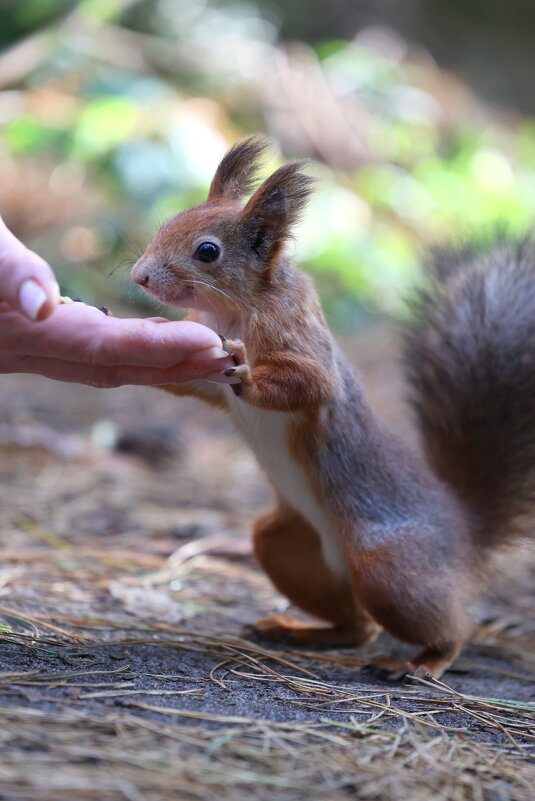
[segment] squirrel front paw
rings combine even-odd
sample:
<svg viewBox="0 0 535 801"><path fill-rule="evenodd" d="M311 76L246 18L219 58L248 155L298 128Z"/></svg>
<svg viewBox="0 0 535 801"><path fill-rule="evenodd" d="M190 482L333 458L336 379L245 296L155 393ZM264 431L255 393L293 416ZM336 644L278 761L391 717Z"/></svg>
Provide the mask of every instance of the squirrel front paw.
<svg viewBox="0 0 535 801"><path fill-rule="evenodd" d="M248 384L252 383L252 378L250 366L246 364L241 364L237 366L229 368L224 371L224 375L228 377L239 377L243 384Z"/></svg>
<svg viewBox="0 0 535 801"><path fill-rule="evenodd" d="M232 357L235 365L238 366L247 363L247 357L244 343L238 339L227 339L221 333L220 336L223 350Z"/></svg>
<svg viewBox="0 0 535 801"><path fill-rule="evenodd" d="M220 334L223 350L231 356L235 366L224 371L223 374L227 377L237 377L241 379L241 384L232 385L233 392L238 396L242 394L243 385L250 385L252 381L251 369L247 363L247 357L245 345L241 340L237 339L234 340L226 338Z"/></svg>

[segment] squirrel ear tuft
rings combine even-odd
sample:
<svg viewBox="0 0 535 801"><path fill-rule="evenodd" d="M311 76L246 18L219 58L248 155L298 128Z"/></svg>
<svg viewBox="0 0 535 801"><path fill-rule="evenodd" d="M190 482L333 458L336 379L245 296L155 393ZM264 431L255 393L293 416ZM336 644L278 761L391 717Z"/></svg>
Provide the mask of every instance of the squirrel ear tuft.
<svg viewBox="0 0 535 801"><path fill-rule="evenodd" d="M269 263L289 236L292 227L298 220L312 191L315 179L299 171L307 163L302 161L282 166L265 181L251 197L240 215L240 220L244 226L251 247L263 262Z"/></svg>
<svg viewBox="0 0 535 801"><path fill-rule="evenodd" d="M253 135L234 145L226 154L220 163L212 180L208 196L209 201L220 199L238 199L252 190L256 173L259 168L262 158L270 147L269 142L261 136Z"/></svg>

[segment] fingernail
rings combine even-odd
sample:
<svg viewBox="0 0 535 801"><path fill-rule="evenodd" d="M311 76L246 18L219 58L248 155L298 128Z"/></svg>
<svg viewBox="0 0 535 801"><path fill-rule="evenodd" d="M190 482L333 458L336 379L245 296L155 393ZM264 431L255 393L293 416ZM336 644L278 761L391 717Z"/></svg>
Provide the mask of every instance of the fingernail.
<svg viewBox="0 0 535 801"><path fill-rule="evenodd" d="M22 284L19 293L19 298L20 304L25 315L31 320L37 320L43 306L47 300L47 296L44 290L36 281L29 279Z"/></svg>
<svg viewBox="0 0 535 801"><path fill-rule="evenodd" d="M228 357L228 355L222 348L215 346L194 352L189 358L198 361L207 361L221 358Z"/></svg>

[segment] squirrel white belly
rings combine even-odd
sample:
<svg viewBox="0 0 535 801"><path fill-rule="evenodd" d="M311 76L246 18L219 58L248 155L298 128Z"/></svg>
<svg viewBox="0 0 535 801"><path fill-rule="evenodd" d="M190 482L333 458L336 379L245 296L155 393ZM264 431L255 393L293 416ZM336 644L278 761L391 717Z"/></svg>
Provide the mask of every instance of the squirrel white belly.
<svg viewBox="0 0 535 801"><path fill-rule="evenodd" d="M323 555L326 563L331 571L338 576L347 576L350 572L344 552L341 533L335 531L317 497L303 468L289 451L289 428L298 423L299 412L283 412L261 409L244 403L227 388L229 413L236 427L249 445L278 495L291 507L300 513L319 536Z"/></svg>
<svg viewBox="0 0 535 801"><path fill-rule="evenodd" d="M251 449L279 497L303 516L318 535L325 561L331 571L338 576L348 576L349 568L344 552L341 533L335 530L317 496L303 467L289 450L290 429L301 421L302 413L275 411L244 403L229 386L224 388L228 411L235 426ZM199 315L200 322L218 333L222 330L228 332L233 339L245 340L244 329L221 316L202 311ZM248 358L255 360L254 348L248 348Z"/></svg>

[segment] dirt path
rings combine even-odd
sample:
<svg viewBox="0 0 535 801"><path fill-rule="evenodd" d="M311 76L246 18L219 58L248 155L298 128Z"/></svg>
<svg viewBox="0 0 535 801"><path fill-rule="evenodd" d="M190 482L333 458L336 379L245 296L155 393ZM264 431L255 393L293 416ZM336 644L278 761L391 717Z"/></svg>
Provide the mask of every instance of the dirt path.
<svg viewBox="0 0 535 801"><path fill-rule="evenodd" d="M532 799L535 774L532 761L535 733L534 553L520 550L499 565L502 581L479 611L481 625L442 686L382 685L360 669L373 655L405 651L386 635L365 651L335 650L314 654L295 650L276 651L265 643L241 638L243 627L261 615L287 608L251 559L247 527L249 517L270 502L270 492L253 461L221 417L200 405L147 390L125 389L109 392L63 386L32 377L3 377L0 388L0 608L0 705L4 721L0 737L0 798L38 801L150 799L386 799ZM354 346L376 403L386 417L403 426L399 384L381 334Z"/></svg>

